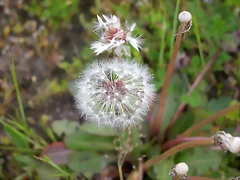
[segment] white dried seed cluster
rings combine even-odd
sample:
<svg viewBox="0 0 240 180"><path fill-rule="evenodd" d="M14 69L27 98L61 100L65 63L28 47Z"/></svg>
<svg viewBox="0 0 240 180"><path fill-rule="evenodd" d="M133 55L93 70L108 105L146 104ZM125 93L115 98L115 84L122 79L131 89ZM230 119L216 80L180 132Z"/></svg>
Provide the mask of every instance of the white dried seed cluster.
<svg viewBox="0 0 240 180"><path fill-rule="evenodd" d="M118 129L120 129L137 124L145 116L154 97L154 86L151 84L152 76L149 72L147 67L139 64L134 61L127 61L123 59L114 58L108 61L95 62L92 64L85 70L77 83L78 91L77 95L75 96L76 104L82 115L85 115L87 120L92 122L96 122L100 125L108 125Z"/></svg>
<svg viewBox="0 0 240 180"><path fill-rule="evenodd" d="M183 162L180 162L182 163L178 163L175 167L175 170L178 175L186 175L189 169L187 164Z"/></svg>
<svg viewBox="0 0 240 180"><path fill-rule="evenodd" d="M233 137L231 134L227 133L223 132L225 131L221 131L217 133L211 138L214 140L214 144L215 146L219 146L225 151L229 151L233 153L237 153L240 152L240 138L238 137Z"/></svg>
<svg viewBox="0 0 240 180"><path fill-rule="evenodd" d="M112 52L119 57L122 57L123 55L130 56L130 48L127 43L131 44L138 52L140 48L141 50L142 39L138 36L132 36L132 32L134 29L136 25L135 23L131 24L129 24L126 20L125 24L125 28L122 28L121 25L120 19L115 16L116 15L111 15L109 16L103 15L103 19L98 16L97 15L98 22L96 22L94 28L94 32L99 36L99 40L98 40L91 44L91 49L93 49L97 56L105 51Z"/></svg>
<svg viewBox="0 0 240 180"><path fill-rule="evenodd" d="M186 11L181 11L183 12L179 13L178 18L180 22L186 23L192 20L192 16L191 13L190 13Z"/></svg>
<svg viewBox="0 0 240 180"><path fill-rule="evenodd" d="M170 177L171 175L172 179L176 179L176 178L180 180L187 180L187 174L189 169L187 164L183 162L176 164L171 170L169 174Z"/></svg>

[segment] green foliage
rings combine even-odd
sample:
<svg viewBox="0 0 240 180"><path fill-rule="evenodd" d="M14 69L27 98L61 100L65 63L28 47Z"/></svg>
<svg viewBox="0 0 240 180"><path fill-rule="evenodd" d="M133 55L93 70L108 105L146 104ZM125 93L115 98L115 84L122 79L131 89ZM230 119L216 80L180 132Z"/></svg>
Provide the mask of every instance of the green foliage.
<svg viewBox="0 0 240 180"><path fill-rule="evenodd" d="M63 135L67 135L72 133L76 131L78 124L78 123L73 121L73 122L66 120L57 120L52 123L52 128L55 133L60 137Z"/></svg>
<svg viewBox="0 0 240 180"><path fill-rule="evenodd" d="M78 8L79 0L70 0L66 1L52 0L42 0L44 1L38 0L32 0L27 7L27 10L33 15L37 16L43 21L49 21L55 28L59 28L62 24L66 24L65 25L70 22L71 18L73 15L78 13L79 12Z"/></svg>
<svg viewBox="0 0 240 180"><path fill-rule="evenodd" d="M198 175L202 176L206 175L209 171L215 171L218 169L221 162L221 157L218 153L214 151L201 149L197 148L194 148L194 150L187 150L179 153L176 157L176 162L185 162L190 167L188 175Z"/></svg>
<svg viewBox="0 0 240 180"><path fill-rule="evenodd" d="M159 163L153 167L154 169L155 176L156 180L162 180L169 179L169 175L168 175L170 171L175 164L173 160L173 156L172 158L170 158L164 161Z"/></svg>
<svg viewBox="0 0 240 180"><path fill-rule="evenodd" d="M23 148L27 148L29 147L28 143L26 139L26 136L15 128L6 123L2 120L0 118L0 122L4 127L5 131L8 133L11 138L13 143L19 147Z"/></svg>
<svg viewBox="0 0 240 180"><path fill-rule="evenodd" d="M99 154L95 152L87 151L83 151L79 152L73 152L70 157L70 161L68 165L69 168L75 172L81 172L85 174L85 176L90 177L92 176L92 174L100 172L101 170L102 169L107 166L108 163L113 160L113 159L109 157L105 157L103 154Z"/></svg>
<svg viewBox="0 0 240 180"><path fill-rule="evenodd" d="M77 132L70 134L65 137L64 141L66 145L69 149L78 150L82 150L101 151L106 151L113 150L115 149L115 145L113 143L113 138L100 137L95 135L88 134L80 131L77 131Z"/></svg>

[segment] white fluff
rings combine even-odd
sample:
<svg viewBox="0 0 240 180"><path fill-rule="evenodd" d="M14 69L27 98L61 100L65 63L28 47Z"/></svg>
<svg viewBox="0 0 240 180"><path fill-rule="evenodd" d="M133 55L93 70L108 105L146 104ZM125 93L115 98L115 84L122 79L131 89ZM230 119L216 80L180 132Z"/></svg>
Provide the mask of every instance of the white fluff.
<svg viewBox="0 0 240 180"><path fill-rule="evenodd" d="M186 23L192 20L192 16L191 13L190 13L187 11L181 11L183 12L179 13L178 18L180 22Z"/></svg>
<svg viewBox="0 0 240 180"><path fill-rule="evenodd" d="M155 95L155 90L153 85L151 84L152 76L149 72L147 67L137 63L138 62L115 58L108 61L107 60L93 63L85 70L84 70L82 75L77 82L78 92L75 98L77 107L80 111L81 115L85 115L88 121L95 122L103 126L107 125L121 129L126 127L129 125L134 125L141 121L147 113Z"/></svg>
<svg viewBox="0 0 240 180"><path fill-rule="evenodd" d="M121 25L120 19L115 16L116 15L111 15L109 16L103 15L104 20L98 16L97 15L98 22L95 23L94 28L94 32L99 36L98 40L91 44L91 48L97 56L105 51L112 52L118 56L118 57L122 57L123 55L130 56L130 50L128 44L131 44L138 52L141 48L142 40L140 36L134 37L132 36L132 32L134 29L136 25L135 23L131 24L129 24L126 20L125 24L125 28L122 28Z"/></svg>

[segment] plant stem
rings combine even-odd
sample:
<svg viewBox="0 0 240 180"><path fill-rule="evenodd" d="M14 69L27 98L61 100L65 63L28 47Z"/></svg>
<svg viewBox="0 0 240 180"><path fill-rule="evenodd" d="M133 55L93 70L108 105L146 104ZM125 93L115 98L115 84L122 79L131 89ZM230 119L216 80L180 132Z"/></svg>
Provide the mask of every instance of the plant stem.
<svg viewBox="0 0 240 180"><path fill-rule="evenodd" d="M19 107L21 118L21 120L25 129L29 129L28 128L27 120L26 119L24 110L21 97L18 84L17 79L15 68L14 63L14 61L12 61L11 68L10 66L12 78L14 83L14 85L16 92L17 99Z"/></svg>
<svg viewBox="0 0 240 180"><path fill-rule="evenodd" d="M150 167L158 163L179 152L186 149L199 146L204 146L211 145L213 144L213 140L209 138L210 139L203 140L199 140L186 142L178 145L165 152L158 157L156 158L150 159L144 163L144 165L143 167L145 171Z"/></svg>
<svg viewBox="0 0 240 180"><path fill-rule="evenodd" d="M122 169L121 157L119 155L118 160L118 166L119 176L120 180L123 180L123 176Z"/></svg>
<svg viewBox="0 0 240 180"><path fill-rule="evenodd" d="M178 53L182 38L182 30L181 26L179 26L177 35L176 36L176 41L174 47L173 53L172 53L168 67L166 76L161 93L161 97L160 101L159 108L157 115L155 119L151 124L151 127L150 132L152 137L154 137L158 135L159 133L159 129L161 122L163 116L164 110L167 94L168 87L170 82L171 76L173 72L175 65L176 58Z"/></svg>
<svg viewBox="0 0 240 180"><path fill-rule="evenodd" d="M187 178L190 180L218 180L216 179L204 177L190 176Z"/></svg>
<svg viewBox="0 0 240 180"><path fill-rule="evenodd" d="M192 141L201 140L205 140L210 138L204 137L177 137L176 139L170 140L165 143L161 146L161 149L163 152L177 145L178 144L185 142Z"/></svg>
<svg viewBox="0 0 240 180"><path fill-rule="evenodd" d="M211 66L217 59L219 56L221 52L221 50L220 48L205 66L201 72L197 77L192 85L189 89L187 95L190 96L192 92L199 84L201 80L205 74ZM170 122L167 128L166 129L164 136L164 139L167 139L168 135L178 118L180 116L186 105L186 104L181 103L176 112Z"/></svg>
<svg viewBox="0 0 240 180"><path fill-rule="evenodd" d="M222 116L235 109L240 109L240 103L236 104L230 107L224 109L216 113L210 117L200 122L195 125L194 125L189 128L184 132L180 135L185 137L188 136L193 132L197 131L199 129L203 126L211 122L213 122L213 121L221 116Z"/></svg>
<svg viewBox="0 0 240 180"><path fill-rule="evenodd" d="M138 180L143 180L143 159L141 158L138 159L139 164L138 169Z"/></svg>

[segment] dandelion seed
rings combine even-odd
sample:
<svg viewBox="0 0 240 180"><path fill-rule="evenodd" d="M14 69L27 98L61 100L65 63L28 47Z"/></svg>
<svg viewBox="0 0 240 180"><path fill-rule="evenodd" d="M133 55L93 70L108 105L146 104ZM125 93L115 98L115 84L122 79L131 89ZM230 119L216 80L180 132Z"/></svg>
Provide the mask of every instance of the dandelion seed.
<svg viewBox="0 0 240 180"><path fill-rule="evenodd" d="M76 105L79 109L82 115L85 115L87 120L91 122L95 122L106 127L108 125L115 128L120 129L124 128L128 126L133 126L137 124L141 121L148 111L155 94L154 86L151 84L152 76L148 71L147 67L139 64L134 61L126 61L122 59L115 58L110 61L95 62L86 69L81 77L77 82L78 92L75 97L76 101Z"/></svg>
<svg viewBox="0 0 240 180"><path fill-rule="evenodd" d="M97 15L98 22L96 22L94 28L94 32L99 36L99 40L91 44L91 49L93 49L97 56L105 51L112 52L119 57L126 56L130 56L130 48L127 43L131 44L138 52L141 48L142 40L139 35L134 37L132 36L132 32L137 24L129 24L126 20L125 24L125 28L122 28L121 25L120 19L115 16L116 15L111 15L109 16L103 15L104 20L98 16Z"/></svg>

